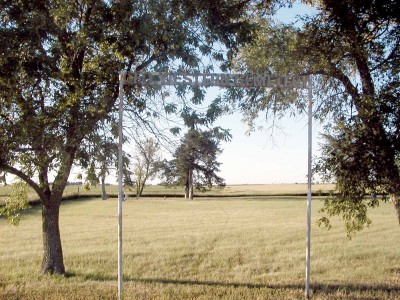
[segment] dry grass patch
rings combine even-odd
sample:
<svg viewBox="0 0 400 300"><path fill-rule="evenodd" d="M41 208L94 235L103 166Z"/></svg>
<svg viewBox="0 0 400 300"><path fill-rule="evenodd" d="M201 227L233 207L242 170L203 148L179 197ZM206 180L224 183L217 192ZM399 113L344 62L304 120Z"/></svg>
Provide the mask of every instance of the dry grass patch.
<svg viewBox="0 0 400 300"><path fill-rule="evenodd" d="M248 198L200 199L191 202L180 199L131 199L124 203L124 259L125 293L126 299L302 299L304 295L306 201L304 197L246 197ZM67 277L52 277L39 275L41 252L40 210L36 207L25 214L18 228L11 227L4 219L0 219L0 238L2 242L0 246L0 299L115 299L117 294L117 199L102 200L94 198L89 200L67 201L62 204L60 222ZM352 241L348 240L340 223L330 231L319 228L313 222L312 243L312 290L314 299L396 299L400 294L399 264L400 232L392 206L387 203L370 213L374 223L372 227L356 235ZM313 220L317 220L317 211L321 204L316 200L313 205Z"/></svg>

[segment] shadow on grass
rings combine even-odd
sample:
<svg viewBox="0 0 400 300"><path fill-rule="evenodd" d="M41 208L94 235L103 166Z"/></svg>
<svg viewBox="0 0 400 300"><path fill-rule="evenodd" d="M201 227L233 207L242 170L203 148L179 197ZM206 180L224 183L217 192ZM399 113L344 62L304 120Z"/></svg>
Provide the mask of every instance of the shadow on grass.
<svg viewBox="0 0 400 300"><path fill-rule="evenodd" d="M196 280L175 279L161 278L136 278L128 276L124 276L124 283L161 284L183 285L234 288L263 289L288 290L301 291L305 289L305 285L303 284L274 283L268 284L257 283L235 282L202 281ZM310 285L311 292L315 295L322 294L333 294L337 292L357 293L362 292L378 292L390 294L400 294L400 285L378 284L367 284L363 283L359 284L343 283L316 283ZM68 273L66 277L80 277L86 280L109 281L117 281L117 277L115 276L87 274Z"/></svg>
<svg viewBox="0 0 400 300"><path fill-rule="evenodd" d="M238 288L261 289L269 289L300 290L304 290L305 286L302 284L289 284L285 283L281 284L277 283L271 284L245 283L246 282L221 282L207 281L185 280L178 280L159 278L154 279L140 279L126 280L128 281L144 283L154 283L184 285L197 285L214 286L230 288ZM359 284L342 284L338 283L332 284L323 284L320 283L309 286L314 293L330 293L345 290L349 292L376 291L395 293L400 293L400 286L394 286L378 284L379 285Z"/></svg>

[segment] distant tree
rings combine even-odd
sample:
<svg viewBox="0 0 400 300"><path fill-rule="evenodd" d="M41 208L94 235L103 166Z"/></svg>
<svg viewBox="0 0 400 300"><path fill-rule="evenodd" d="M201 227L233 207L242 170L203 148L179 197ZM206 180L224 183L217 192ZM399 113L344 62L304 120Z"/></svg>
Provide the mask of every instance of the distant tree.
<svg viewBox="0 0 400 300"><path fill-rule="evenodd" d="M133 166L133 170L132 174L134 179L133 182L136 188L136 194L139 198L142 194L147 181L154 179L156 175L159 171L161 162L160 147L158 143L152 138L148 138L137 142L135 152L132 159Z"/></svg>
<svg viewBox="0 0 400 300"><path fill-rule="evenodd" d="M84 151L79 151L77 154L77 162L86 172L85 184L88 188L92 185L96 186L99 183L101 183L102 195L102 199L108 199L108 195L106 192L105 180L107 175L111 174L110 169L116 169L118 158L118 146L116 138L117 134L117 130L109 130L113 128L113 122L102 122L98 129L91 132L83 142L83 147Z"/></svg>
<svg viewBox="0 0 400 300"><path fill-rule="evenodd" d="M201 57L206 56L219 58L220 53L213 49L214 43L221 43L230 50L245 40L250 27L243 17L248 1L224 1L139 0L111 1L97 0L65 1L43 0L38 1L23 0L19 1L2 1L0 5L0 50L1 54L0 83L0 170L17 176L27 183L37 193L42 205L43 254L42 273L65 273L59 225L59 212L62 196L72 168L79 152L84 153L86 149L84 142L90 134L98 129L101 122L112 116L118 93L118 70L139 71L145 69L167 70L171 67L189 71L198 71L202 68ZM148 113L152 114L143 96L146 91L137 88L127 90L126 97L130 110L142 121ZM50 184L49 173L55 174L54 181ZM38 177L38 183L32 179L34 175Z"/></svg>
<svg viewBox="0 0 400 300"><path fill-rule="evenodd" d="M173 155L173 159L169 161L164 161L163 176L165 186L183 186L185 189L185 199L193 199L194 193L194 186L197 190L204 191L214 186L225 187L224 179L217 175L221 164L217 161L217 157L222 151L219 146L220 140L229 140L230 134L220 128L214 128L216 129L203 131L196 129L190 129L183 137L180 144L175 151Z"/></svg>
<svg viewBox="0 0 400 300"><path fill-rule="evenodd" d="M315 117L327 121L321 158L317 161L315 169L322 177L336 182L335 194L325 202L323 211L327 214L319 221L329 226L329 217L336 215L343 217L348 235L372 223L367 216L367 208L379 206L380 198L373 196L379 194L388 195L395 206L400 223L400 176L398 160L400 155L400 81L399 77L400 65L400 30L399 17L400 5L398 1L374 1L319 0L302 2L315 4L316 14L302 18L300 26L275 24L262 17L255 19L260 26L256 40L241 51L236 63L238 69L253 73L307 75L314 75L313 80ZM236 98L247 119L251 124L262 111L268 120L272 117L280 117L286 112L296 113L304 111L307 99L302 93L273 90L262 90L239 91L231 91L231 96Z"/></svg>

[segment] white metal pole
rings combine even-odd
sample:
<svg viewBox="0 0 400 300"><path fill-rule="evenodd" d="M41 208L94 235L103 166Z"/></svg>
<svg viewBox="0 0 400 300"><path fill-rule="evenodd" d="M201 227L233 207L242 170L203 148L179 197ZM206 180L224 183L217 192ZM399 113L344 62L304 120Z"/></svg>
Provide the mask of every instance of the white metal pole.
<svg viewBox="0 0 400 300"><path fill-rule="evenodd" d="M312 189L311 191L312 185L312 166L311 168L312 162L312 79L310 76L309 80L308 95L308 182L307 205L307 225L306 248L306 280L305 295L306 299L309 299L310 295L309 291L310 287L310 261L311 227L311 211Z"/></svg>
<svg viewBox="0 0 400 300"><path fill-rule="evenodd" d="M123 90L125 78L125 72L121 71L119 74L119 133L118 156L118 298L119 300L123 299L123 281L122 258L122 208L123 192L122 188L123 184L123 178L122 161L123 157L122 153L123 137L123 102L124 92Z"/></svg>

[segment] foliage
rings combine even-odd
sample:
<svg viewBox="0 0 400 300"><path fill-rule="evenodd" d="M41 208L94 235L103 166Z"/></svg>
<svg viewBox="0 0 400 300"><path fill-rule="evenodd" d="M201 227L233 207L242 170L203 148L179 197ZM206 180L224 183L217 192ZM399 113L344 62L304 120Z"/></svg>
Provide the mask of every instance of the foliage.
<svg viewBox="0 0 400 300"><path fill-rule="evenodd" d="M332 198L326 201L325 215L320 223L326 223L332 215L340 215L344 220L348 235L371 223L366 215L367 207L377 207L380 198L368 197L379 193L396 195L400 194L400 175L397 162L400 154L399 138L400 110L399 102L400 90L399 68L400 64L400 45L399 4L395 1L322 1L305 1L315 3L316 14L301 18L301 27L291 24L285 25L269 22L262 18L258 20L260 27L256 41L242 49L236 64L238 69L252 72L305 75L313 75L314 117L321 120L326 124L321 157L314 168L321 176L336 182L336 188ZM231 91L229 97L239 95L237 104L251 124L255 121L261 111L265 112L266 119L274 122L286 112L295 113L302 113L306 104L304 95L273 90L261 91L255 90L245 94L240 91Z"/></svg>
<svg viewBox="0 0 400 300"><path fill-rule="evenodd" d="M28 201L28 187L26 183L22 182L19 182L12 185L12 191L10 196L6 199L4 207L0 208L0 216L3 216L7 217L8 222L15 226L19 225L21 214L20 216L21 211L25 210L30 208Z"/></svg>
<svg viewBox="0 0 400 300"><path fill-rule="evenodd" d="M382 144L374 145L370 138L364 136L365 130L354 130L354 128L344 126L336 136L325 135L324 138L327 143L322 146L322 157L315 162L314 172L321 174L326 181L334 181L336 185L332 196L325 200L325 207L320 211L331 217L337 215L341 216L345 224L346 233L350 236L365 226L369 226L371 222L367 215L367 211L368 207L374 208L380 204L377 195L381 195L383 201L387 201L387 194L391 187L386 178L387 167L377 155L384 155L381 150ZM330 223L328 217L324 217L318 222L330 228ZM370 141L366 144L364 141Z"/></svg>
<svg viewBox="0 0 400 300"><path fill-rule="evenodd" d="M147 181L155 178L160 169L161 164L160 147L158 143L153 139L149 138L144 140L136 145L136 150L133 156L133 175L134 179L133 182L136 187L136 193L137 197L141 196Z"/></svg>
<svg viewBox="0 0 400 300"><path fill-rule="evenodd" d="M298 44L298 29L290 25L285 25L261 18L257 18L257 23L259 27L257 34L252 43L243 48L235 59L234 63L234 67L237 72L258 74L275 75L301 75L305 73L304 65L293 52ZM226 93L225 100L233 102L232 105L240 109L243 114L243 118L249 127L250 132L260 128L265 128L265 121L271 126L271 130L278 125L277 121L287 114L304 113L307 105L307 97L303 92L289 89L272 88L270 89L249 88L247 89L231 89Z"/></svg>
<svg viewBox="0 0 400 300"><path fill-rule="evenodd" d="M219 146L221 138L228 139L231 137L227 131L221 131L221 128L214 128L216 129L202 131L198 129L190 129L183 137L180 144L175 151L173 155L173 159L169 161L164 161L163 172L164 184L168 186L185 186L185 194L186 198L191 198L194 196L190 192L194 185L197 190L201 191L205 191L215 185L225 187L224 179L217 175L220 164L217 160L217 157L222 151Z"/></svg>
<svg viewBox="0 0 400 300"><path fill-rule="evenodd" d="M329 216L338 215L343 216L348 234L361 229L365 225L369 225L370 221L366 216L367 207L376 207L379 203L376 194L398 194L400 190L400 173L396 161L400 153L398 133L400 128L400 107L398 101L400 93L400 80L399 76L400 56L399 48L400 40L398 15L394 13L400 6L394 2L386 3L378 1L336 3L332 1L321 1L323 10L312 22L315 24L307 23L307 32L303 35L307 41L311 40L318 44L323 59L319 63L320 72L314 67L314 72L330 77L341 85L341 90L347 96L341 97L348 105L342 110L336 111L335 123L325 136L325 144L322 149L322 159L317 167L322 173L335 178L337 194L334 201L327 202L325 210Z"/></svg>

